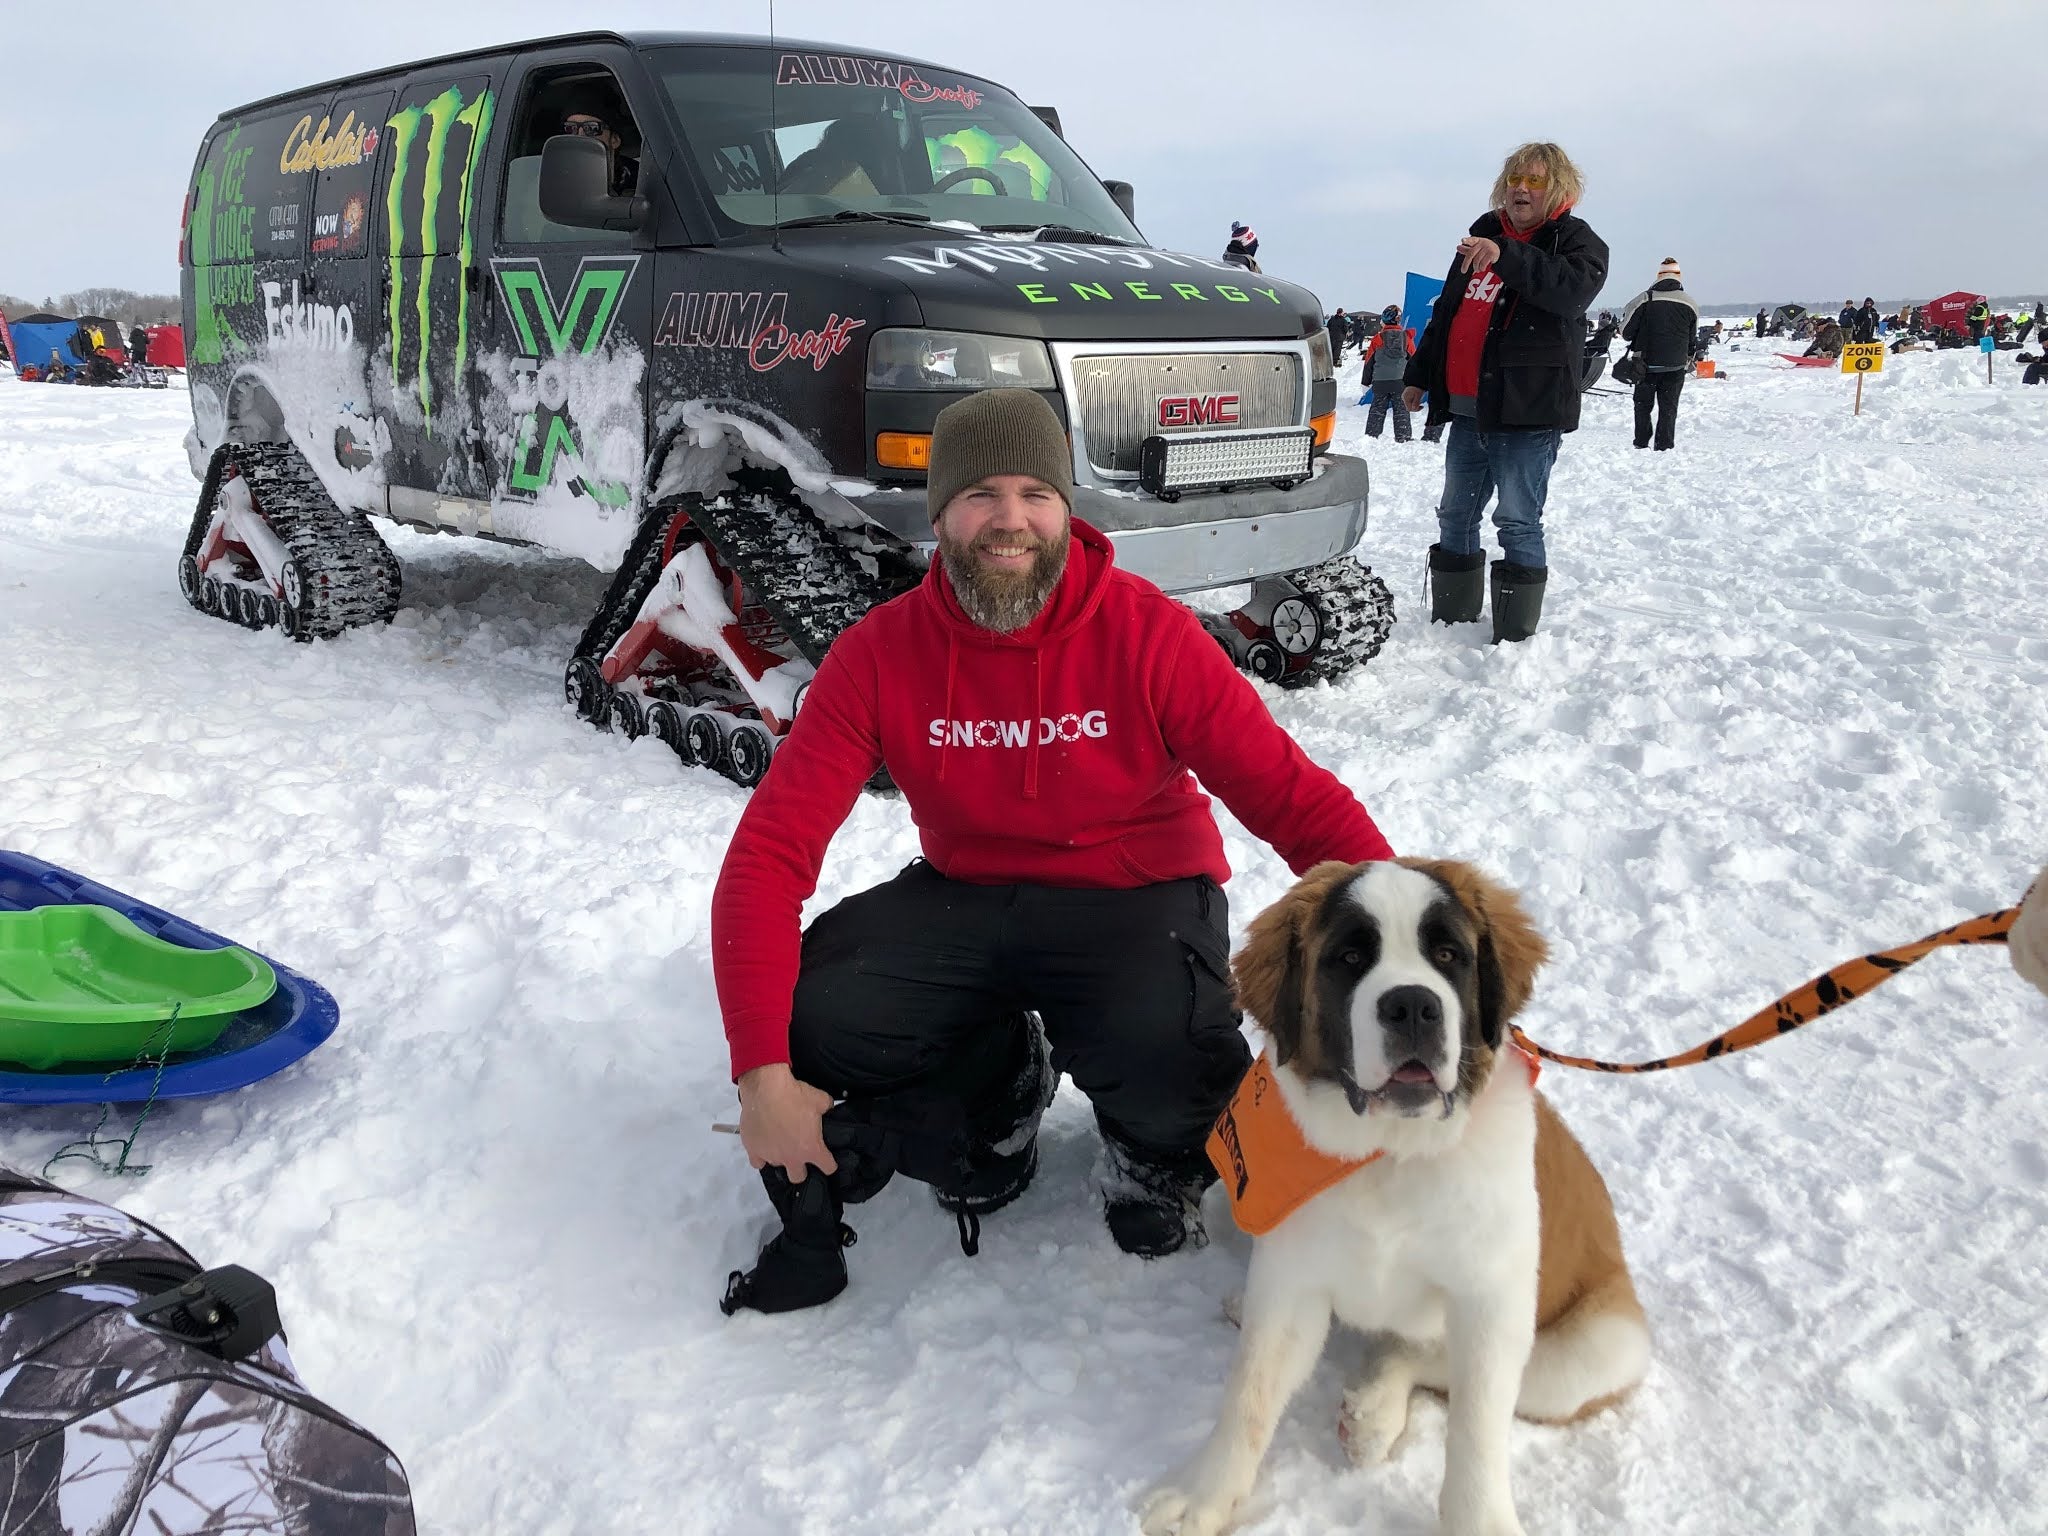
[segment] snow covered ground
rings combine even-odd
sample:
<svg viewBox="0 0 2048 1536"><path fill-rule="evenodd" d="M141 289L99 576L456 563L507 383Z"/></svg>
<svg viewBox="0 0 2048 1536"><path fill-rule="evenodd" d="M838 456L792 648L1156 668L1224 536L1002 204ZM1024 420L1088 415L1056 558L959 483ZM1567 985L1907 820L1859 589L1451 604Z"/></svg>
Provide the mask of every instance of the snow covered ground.
<svg viewBox="0 0 2048 1536"><path fill-rule="evenodd" d="M413 1474L424 1531L456 1533L1131 1533L1127 1501L1206 1432L1235 1339L1218 1308L1239 1264L1223 1246L1149 1265L1116 1254L1085 1191L1095 1151L1085 1105L1068 1090L1047 1122L1041 1177L967 1260L922 1186L900 1185L857 1212L852 1289L821 1313L726 1321L714 1306L727 1271L751 1257L766 1211L735 1141L707 1128L734 1111L706 953L709 890L744 794L661 749L593 734L561 703L560 667L606 578L573 560L397 531L407 597L392 627L306 648L200 617L179 599L172 565L192 508L183 395L16 386L0 397L0 841L167 906L322 979L343 1009L338 1035L289 1072L227 1098L160 1105L142 1135L145 1180L62 1176L163 1225L209 1263L242 1262L273 1278L308 1383L389 1440ZM1368 451L1376 482L1366 557L1393 583L1404 617L1382 657L1341 687L1268 696L1279 719L1359 792L1400 850L1477 858L1521 888L1556 950L1525 1023L1546 1044L1603 1054L1659 1054L1719 1031L1835 960L2013 902L2048 850L2048 494L2040 477L2048 390L2021 390L2007 354L1991 388L1976 354L1896 355L1852 419L1848 379L1784 366L1752 347L1721 353L1730 378L1687 387L1676 454L1633 453L1625 399L1596 395L1558 463L1548 521L1554 575L1540 636L1516 648L1419 621L1441 449L1366 442L1352 363L1338 445ZM1657 1345L1654 1374L1627 1405L1573 1429L1516 1428L1515 1479L1531 1532L2003 1532L2048 1528L2048 1009L1995 951L1944 951L1855 1007L1762 1052L1665 1076L1616 1081L1549 1069L1543 1082L1609 1178ZM1332 1431L1351 1342L1340 1340L1282 1427L1246 1525L1260 1534L1431 1530L1444 1412L1425 1400L1407 1454L1378 1472L1352 1471ZM818 906L889 875L916 851L902 804L867 796L833 848ZM90 1110L8 1109L0 1160L31 1170L93 1124ZM1283 865L1228 824L1237 929L1289 881Z"/></svg>

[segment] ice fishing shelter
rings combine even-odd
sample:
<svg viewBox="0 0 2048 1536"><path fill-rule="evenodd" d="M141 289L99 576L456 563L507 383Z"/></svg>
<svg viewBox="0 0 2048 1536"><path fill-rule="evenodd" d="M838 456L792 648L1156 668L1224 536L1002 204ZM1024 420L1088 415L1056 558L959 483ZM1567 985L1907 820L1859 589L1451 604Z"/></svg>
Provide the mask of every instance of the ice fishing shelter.
<svg viewBox="0 0 2048 1536"><path fill-rule="evenodd" d="M186 354L181 327L175 324L147 326L147 357L141 360L152 366L186 368Z"/></svg>
<svg viewBox="0 0 2048 1536"><path fill-rule="evenodd" d="M1770 324L1773 329L1789 332L1795 329L1807 312L1805 306L1790 303L1778 306L1770 315Z"/></svg>
<svg viewBox="0 0 2048 1536"><path fill-rule="evenodd" d="M78 329L78 321L44 312L39 312L8 322L16 351L16 367L35 366L39 368L47 364L53 349L67 366L76 367L82 360L72 344Z"/></svg>
<svg viewBox="0 0 2048 1536"><path fill-rule="evenodd" d="M97 338L93 350L103 351L117 361L126 360L126 328L103 316L83 315L76 322L80 334Z"/></svg>
<svg viewBox="0 0 2048 1536"><path fill-rule="evenodd" d="M1924 323L1928 328L1949 330L1958 335L1967 335L1968 329L1967 317L1969 309L1985 296L1968 291L1959 290L1931 300L1924 307Z"/></svg>

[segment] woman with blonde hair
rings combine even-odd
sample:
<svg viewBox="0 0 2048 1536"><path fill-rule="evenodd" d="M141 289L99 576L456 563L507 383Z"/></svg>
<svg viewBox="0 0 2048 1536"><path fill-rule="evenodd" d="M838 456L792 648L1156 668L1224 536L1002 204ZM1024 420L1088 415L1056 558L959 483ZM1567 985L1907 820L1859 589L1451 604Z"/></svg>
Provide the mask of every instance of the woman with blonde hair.
<svg viewBox="0 0 2048 1536"><path fill-rule="evenodd" d="M1480 617L1486 582L1480 519L1490 495L1503 557L1492 565L1494 641L1527 639L1537 627L1549 573L1542 523L1551 469L1563 434L1578 427L1585 312L1605 284L1609 248L1572 210L1583 194L1583 177L1560 145L1532 141L1509 154L1493 186L1491 204L1458 243L1445 286L1406 373L1405 404L1414 411L1427 391L1431 429L1450 422L1438 541L1430 550L1433 621L1472 622Z"/></svg>

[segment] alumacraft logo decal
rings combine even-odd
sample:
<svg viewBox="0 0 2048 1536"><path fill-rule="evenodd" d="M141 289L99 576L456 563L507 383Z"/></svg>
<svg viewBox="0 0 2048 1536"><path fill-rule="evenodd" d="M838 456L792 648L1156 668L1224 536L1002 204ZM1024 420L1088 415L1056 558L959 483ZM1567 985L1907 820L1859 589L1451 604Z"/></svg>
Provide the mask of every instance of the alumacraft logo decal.
<svg viewBox="0 0 2048 1536"><path fill-rule="evenodd" d="M654 345L744 351L752 371L766 373L792 358L810 362L817 372L848 349L854 331L867 325L865 321L832 313L821 327L799 330L786 323L787 292L746 292L679 292L670 294L653 334Z"/></svg>
<svg viewBox="0 0 2048 1536"><path fill-rule="evenodd" d="M778 60L776 84L780 86L803 85L834 85L878 87L897 90L905 99L919 104L940 101L953 102L971 111L985 99L984 94L965 85L936 86L925 81L911 64L888 60L841 54L785 53Z"/></svg>
<svg viewBox="0 0 2048 1536"><path fill-rule="evenodd" d="M1212 394L1208 395L1160 396L1157 402L1157 426L1164 430L1236 426L1240 424L1240 396L1236 394Z"/></svg>
<svg viewBox="0 0 2048 1536"><path fill-rule="evenodd" d="M928 745L936 747L1024 747L1032 744L1035 729L1036 744L1044 745L1056 742L1072 743L1084 738L1099 739L1108 735L1106 712L1099 709L1082 712L1069 712L1056 717L1008 720L988 719L953 720L933 719L928 724Z"/></svg>

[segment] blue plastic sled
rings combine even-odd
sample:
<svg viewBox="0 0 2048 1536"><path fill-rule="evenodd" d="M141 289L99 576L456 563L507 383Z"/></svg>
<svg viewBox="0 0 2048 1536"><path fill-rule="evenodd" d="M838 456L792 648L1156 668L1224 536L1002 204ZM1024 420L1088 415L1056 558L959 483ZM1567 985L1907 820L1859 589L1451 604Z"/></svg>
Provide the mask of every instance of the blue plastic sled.
<svg viewBox="0 0 2048 1536"><path fill-rule="evenodd" d="M264 955L276 972L278 988L266 1003L237 1015L213 1044L202 1051L171 1058L159 1078L153 1066L118 1071L38 1072L0 1070L0 1103L128 1103L157 1098L200 1097L240 1088L273 1074L310 1053L336 1030L339 1010L332 996L317 984ZM99 904L120 912L145 931L169 942L197 949L221 948L231 942L163 910L32 857L0 849L0 909L23 910L51 904Z"/></svg>

